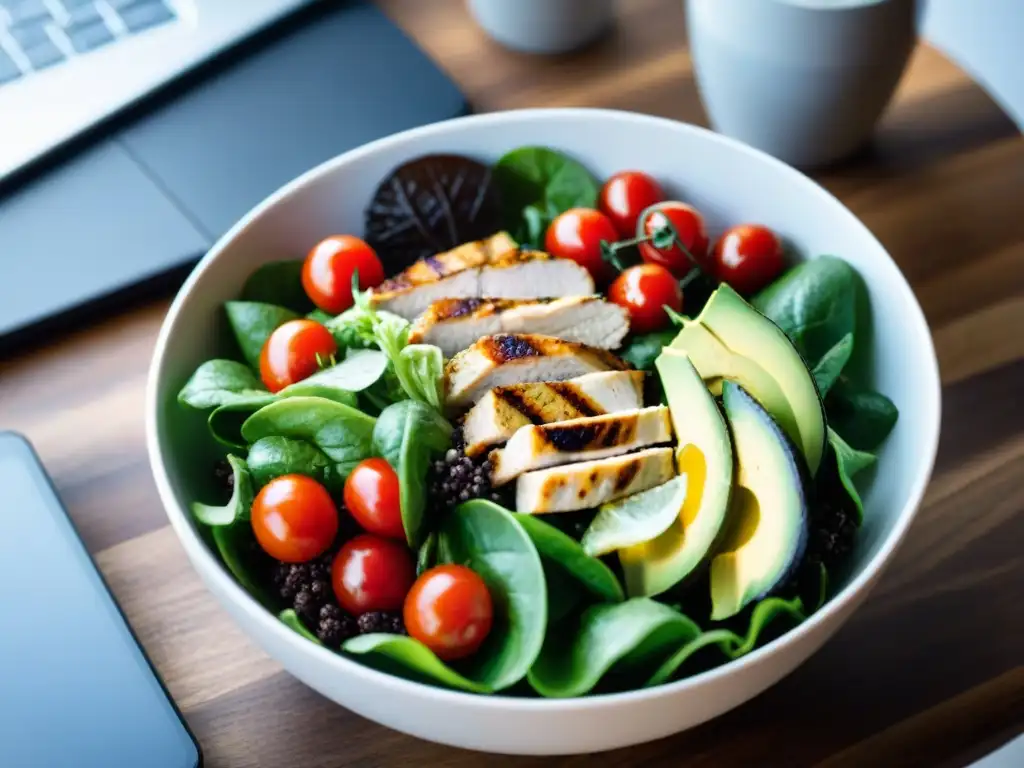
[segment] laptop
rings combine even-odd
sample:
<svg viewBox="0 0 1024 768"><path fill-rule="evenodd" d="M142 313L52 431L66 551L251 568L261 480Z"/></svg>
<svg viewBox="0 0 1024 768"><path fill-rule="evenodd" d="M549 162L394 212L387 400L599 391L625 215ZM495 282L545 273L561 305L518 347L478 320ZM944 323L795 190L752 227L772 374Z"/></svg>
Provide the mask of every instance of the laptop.
<svg viewBox="0 0 1024 768"><path fill-rule="evenodd" d="M120 305L134 297L168 290L240 216L283 183L334 155L387 134L465 113L469 109L458 87L372 3L336 0L0 0L0 352L31 339L43 329L75 327L94 309Z"/></svg>

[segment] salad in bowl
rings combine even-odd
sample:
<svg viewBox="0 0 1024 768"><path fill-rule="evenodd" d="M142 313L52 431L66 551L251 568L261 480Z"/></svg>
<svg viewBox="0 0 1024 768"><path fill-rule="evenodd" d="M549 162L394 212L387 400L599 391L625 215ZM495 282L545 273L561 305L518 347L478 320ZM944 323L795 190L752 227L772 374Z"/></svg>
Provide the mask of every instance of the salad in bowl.
<svg viewBox="0 0 1024 768"><path fill-rule="evenodd" d="M832 597L862 528L861 482L897 421L897 407L848 362L865 343L863 287L858 271L839 255L793 253L780 234L756 220L738 219L712 233L699 206L659 176L658 167L625 168L601 179L563 148L531 143L488 163L467 154L424 152L389 169L367 201L362 232L311 231L308 255L266 262L251 270L236 297L223 304L225 354L202 362L178 391L178 407L205 418L207 447L181 459L211 480L189 506L194 523L225 569L264 608L310 643L396 677L482 696L572 698L658 687L743 657L814 615Z"/></svg>

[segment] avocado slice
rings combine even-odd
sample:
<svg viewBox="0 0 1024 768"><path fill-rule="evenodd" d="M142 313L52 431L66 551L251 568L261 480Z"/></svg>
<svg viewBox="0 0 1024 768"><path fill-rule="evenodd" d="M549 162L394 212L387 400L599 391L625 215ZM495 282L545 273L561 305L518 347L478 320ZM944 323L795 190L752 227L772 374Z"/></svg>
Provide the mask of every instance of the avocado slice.
<svg viewBox="0 0 1024 768"><path fill-rule="evenodd" d="M826 441L824 407L811 374L799 353L782 330L748 303L724 282L714 292L697 319L687 321L671 346L688 352L693 363L716 395L721 391L721 379L732 380L742 385L771 415L802 452L812 476L816 473L823 457Z"/></svg>
<svg viewBox="0 0 1024 768"><path fill-rule="evenodd" d="M722 620L737 614L747 605L765 596L788 579L803 555L808 537L808 498L810 479L803 457L768 413L745 389L727 380L723 385L723 402L736 454L737 466L736 483L728 515L726 532L719 551L712 559L710 567L711 620Z"/></svg>
<svg viewBox="0 0 1024 768"><path fill-rule="evenodd" d="M687 491L677 517L666 531L654 539L619 551L627 592L630 597L662 594L684 579L705 562L724 525L733 481L733 452L724 418L703 380L685 352L666 348L658 358L656 364L667 399L678 444L676 454L677 472L687 477Z"/></svg>

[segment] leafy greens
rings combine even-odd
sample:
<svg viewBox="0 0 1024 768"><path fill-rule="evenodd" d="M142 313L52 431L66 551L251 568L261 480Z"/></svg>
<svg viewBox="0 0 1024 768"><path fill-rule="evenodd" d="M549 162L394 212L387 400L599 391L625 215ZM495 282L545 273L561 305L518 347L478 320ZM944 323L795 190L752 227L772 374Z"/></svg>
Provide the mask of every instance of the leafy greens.
<svg viewBox="0 0 1024 768"><path fill-rule="evenodd" d="M427 474L432 456L447 450L451 444L452 427L439 413L421 402L405 399L386 408L377 419L372 434L373 451L386 459L398 475L402 521L409 546L416 549L426 537L424 513L427 501Z"/></svg>
<svg viewBox="0 0 1024 768"><path fill-rule="evenodd" d="M506 222L515 239L522 244L542 249L546 230L551 221L561 213L573 207L595 208L601 184L582 164L565 154L545 147L530 146L514 149L499 159L494 168L495 178L501 191Z"/></svg>

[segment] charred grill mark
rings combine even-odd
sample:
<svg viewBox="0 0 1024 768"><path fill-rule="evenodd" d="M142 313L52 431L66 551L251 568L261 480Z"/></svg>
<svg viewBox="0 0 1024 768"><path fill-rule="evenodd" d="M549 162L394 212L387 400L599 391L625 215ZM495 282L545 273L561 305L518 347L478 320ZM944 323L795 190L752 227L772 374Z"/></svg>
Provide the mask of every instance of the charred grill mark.
<svg viewBox="0 0 1024 768"><path fill-rule="evenodd" d="M383 282L373 290L374 295L406 290L422 284L448 277L462 270L479 267L491 261L500 260L509 252L513 261L529 260L518 258L518 247L504 231L483 240L464 244L456 248L427 257L417 262L402 272Z"/></svg>
<svg viewBox="0 0 1024 768"><path fill-rule="evenodd" d="M566 485L566 481L564 477L560 476L552 476L546 480L540 490L539 496L543 501L546 506L558 492L562 488Z"/></svg>
<svg viewBox="0 0 1024 768"><path fill-rule="evenodd" d="M524 336L512 334L500 334L484 339L484 350L487 356L496 363L500 364L529 357L543 356L543 351L536 347Z"/></svg>
<svg viewBox="0 0 1024 768"><path fill-rule="evenodd" d="M593 444L601 433L600 425L576 425L567 427L557 426L548 428L540 431L540 437L557 450L563 452L578 452Z"/></svg>
<svg viewBox="0 0 1024 768"><path fill-rule="evenodd" d="M634 459L623 464L618 470L615 478L614 487L616 493L622 493L630 485L637 475L640 469L640 461Z"/></svg>
<svg viewBox="0 0 1024 768"><path fill-rule="evenodd" d="M484 303L484 300L477 298L467 298L465 299L449 299L439 303L436 314L436 320L441 321L459 318L474 312Z"/></svg>
<svg viewBox="0 0 1024 768"><path fill-rule="evenodd" d="M598 479L598 474L597 470L594 470L589 473L588 478L588 482L592 485L596 484Z"/></svg>
<svg viewBox="0 0 1024 768"><path fill-rule="evenodd" d="M495 390L495 397L500 400L504 401L508 406L525 417L534 425L540 425L545 423L544 415L536 406L535 401L524 398L521 392L513 388Z"/></svg>
<svg viewBox="0 0 1024 768"><path fill-rule="evenodd" d="M610 447L631 442L635 437L637 418L634 414L627 417L616 417L589 424L560 424L550 425L541 431L541 437L558 451L567 452L577 452L592 448Z"/></svg>
<svg viewBox="0 0 1024 768"><path fill-rule="evenodd" d="M448 271L444 262L439 257L439 255L434 255L425 258L423 261L424 266L432 272L435 277L439 278L445 276Z"/></svg>
<svg viewBox="0 0 1024 768"><path fill-rule="evenodd" d="M577 494L578 500L583 501L587 497L589 489L585 485L578 490Z"/></svg>
<svg viewBox="0 0 1024 768"><path fill-rule="evenodd" d="M549 389L568 404L582 417L602 415L605 411L590 398L582 392L578 385L567 382L554 382L547 385Z"/></svg>

